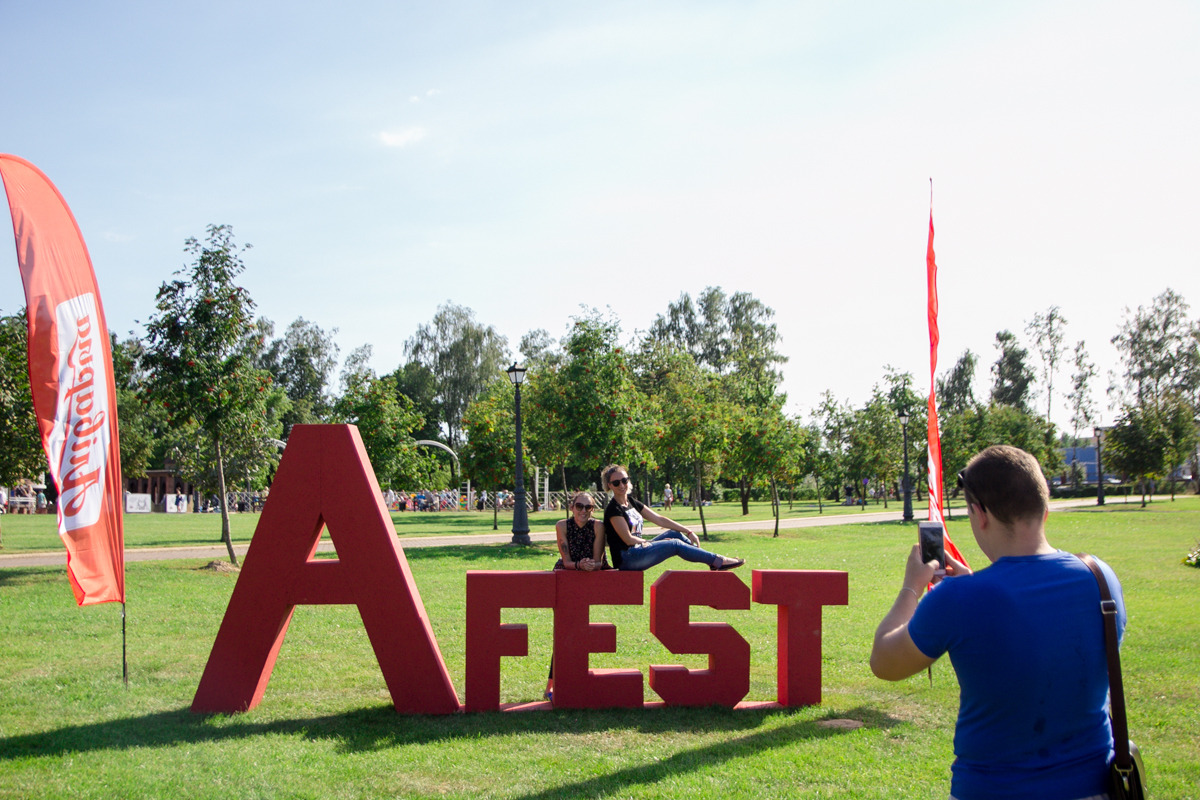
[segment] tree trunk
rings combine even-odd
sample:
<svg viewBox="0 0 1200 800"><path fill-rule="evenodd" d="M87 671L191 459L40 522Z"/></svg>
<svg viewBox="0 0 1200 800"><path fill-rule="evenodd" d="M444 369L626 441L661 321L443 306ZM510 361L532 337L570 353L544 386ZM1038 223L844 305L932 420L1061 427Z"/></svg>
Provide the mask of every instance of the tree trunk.
<svg viewBox="0 0 1200 800"><path fill-rule="evenodd" d="M750 490L748 479L744 478L739 479L739 490L742 508L742 513L744 517L749 514L748 506Z"/></svg>
<svg viewBox="0 0 1200 800"><path fill-rule="evenodd" d="M698 499L697 501L699 509L703 540L708 541L707 528L703 510L702 493L702 465L696 461L695 471L696 491Z"/></svg>
<svg viewBox="0 0 1200 800"><path fill-rule="evenodd" d="M493 530L498 530L498 489L494 489L492 498L493 506Z"/></svg>
<svg viewBox="0 0 1200 800"><path fill-rule="evenodd" d="M567 487L565 473L565 464L561 464L560 469L562 482L563 498L563 506L565 514L568 519L571 517L569 491Z"/></svg>
<svg viewBox="0 0 1200 800"><path fill-rule="evenodd" d="M771 482L772 502L774 513L775 524L774 529L773 538L778 538L780 511L780 503L777 490L777 485L773 476Z"/></svg>
<svg viewBox="0 0 1200 800"><path fill-rule="evenodd" d="M236 567L238 563L232 543L223 459L223 450L219 435L215 440L217 459L219 491L219 504L221 512L222 528L222 540L226 546L231 563Z"/></svg>

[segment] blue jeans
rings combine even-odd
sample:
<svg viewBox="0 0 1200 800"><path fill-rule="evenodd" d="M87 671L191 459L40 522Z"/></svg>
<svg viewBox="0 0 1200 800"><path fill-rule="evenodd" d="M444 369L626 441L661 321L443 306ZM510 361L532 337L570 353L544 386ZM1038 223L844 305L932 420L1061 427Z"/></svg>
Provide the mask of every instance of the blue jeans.
<svg viewBox="0 0 1200 800"><path fill-rule="evenodd" d="M702 563L710 566L721 561L723 557L692 545L685 535L676 531L668 531L659 535L646 544L630 548L624 551L619 569L626 571L644 571L676 555L689 562Z"/></svg>

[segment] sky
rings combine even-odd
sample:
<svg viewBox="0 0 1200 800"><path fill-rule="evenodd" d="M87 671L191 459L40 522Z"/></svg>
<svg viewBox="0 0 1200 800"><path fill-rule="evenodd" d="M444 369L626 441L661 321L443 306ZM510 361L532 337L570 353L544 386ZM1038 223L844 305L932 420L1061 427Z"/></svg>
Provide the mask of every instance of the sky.
<svg viewBox="0 0 1200 800"><path fill-rule="evenodd" d="M381 375L404 363L404 343L448 301L465 306L507 338L514 356L522 334L540 328L559 338L583 308L612 309L628 338L646 330L671 302L713 286L751 293L776 311L789 411L807 418L824 392L861 406L889 366L912 374L919 393L929 389L925 256L932 193L940 304L939 376L968 348L980 357L976 395L987 397L996 331L1008 329L1022 337L1032 316L1057 305L1067 321L1066 343L1083 340L1098 369L1095 394L1104 424L1115 420L1104 391L1121 366L1110 340L1127 314L1169 288L1200 305L1200 136L1200 6L1194 3L1045 0L996 3L706 0L615 2L303 2L0 0L0 150L32 161L58 186L79 223L94 262L110 329L142 336L159 286L188 263L183 241L225 223L249 250L242 282L279 335L298 316L336 333L342 357L369 343ZM9 226L0 224L0 312L25 305ZM1055 381L1054 421L1069 429L1067 366Z"/></svg>

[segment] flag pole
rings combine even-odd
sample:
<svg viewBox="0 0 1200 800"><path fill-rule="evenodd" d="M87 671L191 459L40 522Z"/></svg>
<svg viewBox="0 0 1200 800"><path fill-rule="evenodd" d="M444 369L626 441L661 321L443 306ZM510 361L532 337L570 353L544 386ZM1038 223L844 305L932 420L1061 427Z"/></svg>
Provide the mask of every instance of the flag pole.
<svg viewBox="0 0 1200 800"><path fill-rule="evenodd" d="M125 602L122 600L121 607L122 635L122 664L123 682L126 689L128 689L128 674L127 651L126 624L126 613Z"/></svg>

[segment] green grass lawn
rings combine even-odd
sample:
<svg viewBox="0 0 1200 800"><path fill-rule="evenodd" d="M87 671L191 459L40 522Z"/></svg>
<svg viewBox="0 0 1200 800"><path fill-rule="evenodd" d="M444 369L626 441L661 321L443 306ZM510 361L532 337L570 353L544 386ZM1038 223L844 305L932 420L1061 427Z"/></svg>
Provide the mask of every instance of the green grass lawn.
<svg viewBox="0 0 1200 800"><path fill-rule="evenodd" d="M120 608L114 604L76 609L62 568L0 568L0 797L142 798L339 798L396 797L505 798L746 797L945 798L948 786L958 686L947 662L936 665L932 687L924 674L896 684L876 680L867 667L872 632L896 594L915 527L889 523L789 530L713 534L715 550L743 556L756 568L848 570L851 603L824 612L823 703L819 707L736 712L718 709L501 713L425 717L396 715L356 611L351 607L298 607L262 704L244 715L195 716L188 710L236 577L203 569L200 561L130 563L127 571L129 688L121 684ZM1142 748L1154 798L1200 798L1200 571L1179 564L1200 530L1200 501L1189 498L1142 508L1121 504L1052 513L1051 540L1062 549L1093 552L1110 562L1123 580L1130 615L1123 657L1132 735ZM551 547L478 546L413 549L406 554L461 701L463 694L464 572L469 569L545 569L556 557ZM593 655L591 666L640 668L656 663L701 666L700 657L671 655L648 632L648 606L595 608L592 619L617 624L618 653ZM550 654L551 615L549 610L506 610L505 621L529 623L530 656L502 659L502 702L539 699ZM693 618L729 621L752 643L750 700L774 699L774 608L758 605L747 611L693 610ZM949 531L976 568L985 563L962 518L955 518ZM855 729L828 722L849 719L863 724ZM646 575L646 590L662 571L662 566ZM4 518L6 543L15 518Z"/></svg>
<svg viewBox="0 0 1200 800"><path fill-rule="evenodd" d="M173 514L153 513L124 515L126 548L185 546L216 544L221 540L220 514ZM493 533L493 514L489 512L393 512L391 516L398 536L464 535ZM0 519L3 546L0 552L6 554L62 550L56 530L55 515L2 515ZM790 510L786 502L781 505L781 518L818 517L822 515L849 514L884 510L883 505L871 503L863 507L795 502ZM769 502L750 503L750 514L743 517L740 504L719 504L703 509L707 523L773 519ZM232 536L235 542L249 542L259 518L257 513L235 513L230 515ZM551 531L561 512L541 511L528 514L531 531ZM677 505L667 515L700 532L699 510ZM496 516L497 531L512 531L512 511ZM888 509L897 510L901 506L891 501Z"/></svg>

